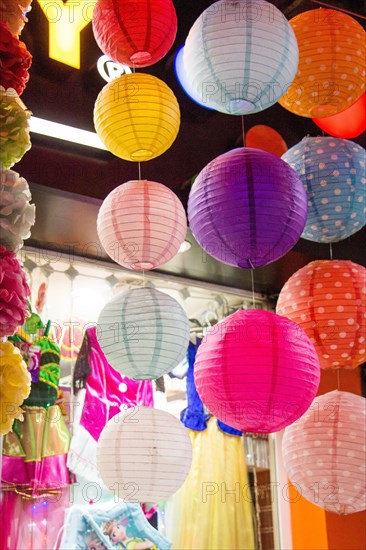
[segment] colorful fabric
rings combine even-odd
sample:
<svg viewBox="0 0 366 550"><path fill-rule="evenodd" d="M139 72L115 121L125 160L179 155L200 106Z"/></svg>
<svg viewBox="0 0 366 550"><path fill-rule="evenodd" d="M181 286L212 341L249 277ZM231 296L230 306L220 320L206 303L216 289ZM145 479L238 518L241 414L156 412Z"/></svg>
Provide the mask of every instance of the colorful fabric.
<svg viewBox="0 0 366 550"><path fill-rule="evenodd" d="M216 419L212 418L207 422L207 429L202 431L189 431L192 443L193 457L189 475L180 490L167 501L165 512L166 535L173 541L173 550L191 549L198 550L254 550L255 546L251 494L242 439L227 434L218 429Z"/></svg>
<svg viewBox="0 0 366 550"><path fill-rule="evenodd" d="M207 429L207 421L210 416L209 414L205 414L203 403L197 391L194 379L194 364L198 347L201 343L202 339L197 339L196 345L191 342L190 341L187 354L189 365L186 382L187 402L187 408L181 412L181 422L188 428L195 431L201 431ZM224 432L230 435L241 436L242 432L218 420L218 427Z"/></svg>
<svg viewBox="0 0 366 550"><path fill-rule="evenodd" d="M70 437L59 406L51 406L47 408L39 407L24 407L24 422L15 421L13 431L4 437L3 450L2 476L3 490L12 490L27 497L35 498L49 494L50 490L60 489L72 483L66 465L67 454L69 447Z"/></svg>

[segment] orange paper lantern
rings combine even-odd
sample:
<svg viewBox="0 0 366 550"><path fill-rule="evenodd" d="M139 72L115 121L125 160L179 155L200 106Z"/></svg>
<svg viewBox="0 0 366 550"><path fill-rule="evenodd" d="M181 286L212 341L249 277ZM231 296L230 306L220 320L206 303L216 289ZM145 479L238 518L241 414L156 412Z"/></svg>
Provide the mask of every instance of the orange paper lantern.
<svg viewBox="0 0 366 550"><path fill-rule="evenodd" d="M287 144L279 133L271 127L264 125L257 125L250 128L246 135L245 142L246 147L260 149L280 157L288 150Z"/></svg>
<svg viewBox="0 0 366 550"><path fill-rule="evenodd" d="M286 94L279 100L280 104L291 112L304 117L327 117L343 111L354 103L362 94L365 90L365 81L366 33L360 24L353 18L336 10L322 9L303 12L289 21L295 33L299 48L299 64L297 74Z"/></svg>
<svg viewBox="0 0 366 550"><path fill-rule="evenodd" d="M313 118L313 122L320 128L330 135L339 138L353 138L362 134L366 129L366 94L363 94L353 105L341 112L330 117L318 118Z"/></svg>
<svg viewBox="0 0 366 550"><path fill-rule="evenodd" d="M318 260L310 263L296 272L286 283L280 293L276 310L278 314L286 317L297 323L308 335L314 344L319 356L321 368L341 368L352 369L366 361L366 268L350 261L338 260Z"/></svg>

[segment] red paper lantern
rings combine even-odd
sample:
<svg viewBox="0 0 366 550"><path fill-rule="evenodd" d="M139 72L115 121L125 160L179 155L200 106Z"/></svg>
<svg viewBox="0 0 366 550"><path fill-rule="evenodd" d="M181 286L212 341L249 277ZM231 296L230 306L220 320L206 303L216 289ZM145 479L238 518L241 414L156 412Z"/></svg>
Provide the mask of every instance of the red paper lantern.
<svg viewBox="0 0 366 550"><path fill-rule="evenodd" d="M239 310L210 329L198 349L195 364L195 380L198 392L203 402L211 413L222 421L237 429L248 432L267 433L279 431L299 418L310 406L316 394L319 385L320 373L319 361L314 347L305 332L296 324L271 312L260 310Z"/></svg>
<svg viewBox="0 0 366 550"><path fill-rule="evenodd" d="M115 61L133 67L146 67L154 64L165 56L173 44L177 30L177 18L172 0L99 0L95 7L93 15L93 30L96 41L103 52Z"/></svg>
<svg viewBox="0 0 366 550"><path fill-rule="evenodd" d="M262 150L280 157L288 150L288 147L282 136L275 130L269 126L265 125L255 125L247 133L245 139L245 147L260 149Z"/></svg>
<svg viewBox="0 0 366 550"><path fill-rule="evenodd" d="M319 118L312 118L313 122L320 128L332 136L340 138L353 138L362 134L366 129L366 94L363 94L354 104L345 110L339 113L329 117Z"/></svg>

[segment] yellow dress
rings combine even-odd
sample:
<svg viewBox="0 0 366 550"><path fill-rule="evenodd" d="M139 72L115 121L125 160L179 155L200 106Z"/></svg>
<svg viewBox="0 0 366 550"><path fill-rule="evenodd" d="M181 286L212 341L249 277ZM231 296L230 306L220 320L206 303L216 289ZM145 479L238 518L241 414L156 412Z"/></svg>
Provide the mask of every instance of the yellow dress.
<svg viewBox="0 0 366 550"><path fill-rule="evenodd" d="M172 550L255 550L252 504L245 457L241 437L225 434L218 428L216 418L210 418L207 429L203 431L189 431L192 443L193 457L190 472L183 486L167 503L165 513L166 536L172 540Z"/></svg>

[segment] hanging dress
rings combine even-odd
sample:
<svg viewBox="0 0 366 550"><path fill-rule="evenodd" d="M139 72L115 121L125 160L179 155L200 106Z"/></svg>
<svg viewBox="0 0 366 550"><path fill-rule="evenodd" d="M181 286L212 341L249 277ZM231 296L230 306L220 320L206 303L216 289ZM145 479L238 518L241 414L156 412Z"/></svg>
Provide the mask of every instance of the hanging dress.
<svg viewBox="0 0 366 550"><path fill-rule="evenodd" d="M241 433L205 414L203 405L197 392L194 382L194 363L197 347L190 343L188 352L189 368L187 375L187 395L188 405L181 415L182 422L188 427L192 445L192 464L189 475L180 490L168 500L165 511L166 535L173 541L172 550L255 550L252 502L244 450L241 438Z"/></svg>

